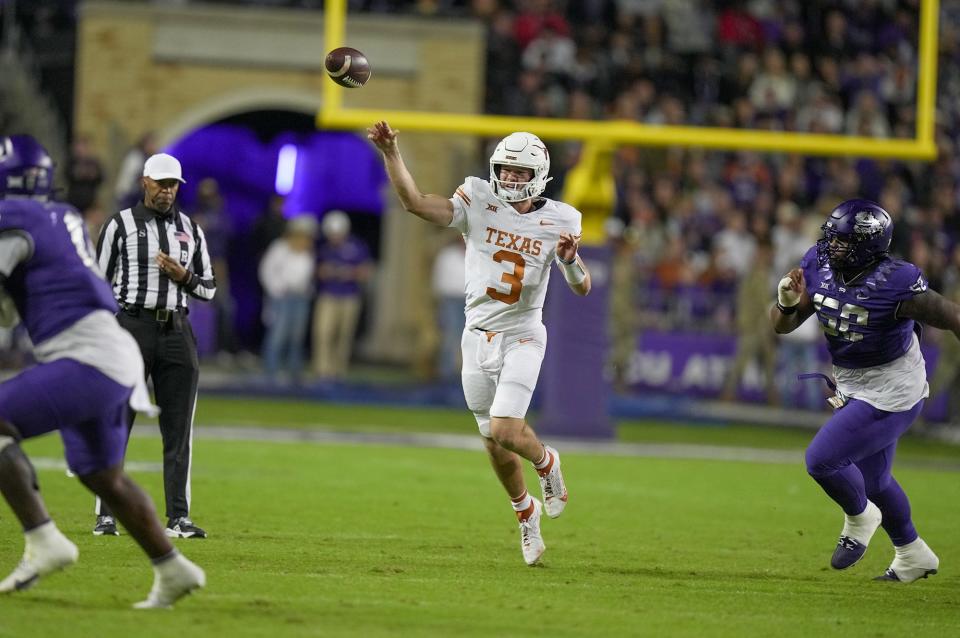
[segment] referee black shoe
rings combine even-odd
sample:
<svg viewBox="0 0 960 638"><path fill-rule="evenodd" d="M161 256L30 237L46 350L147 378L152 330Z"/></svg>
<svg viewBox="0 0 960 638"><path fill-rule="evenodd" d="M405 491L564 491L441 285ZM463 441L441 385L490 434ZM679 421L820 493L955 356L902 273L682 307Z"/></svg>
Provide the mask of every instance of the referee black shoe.
<svg viewBox="0 0 960 638"><path fill-rule="evenodd" d="M99 515L97 517L95 526L92 533L96 536L101 536L105 535L110 536L119 536L120 534L113 516Z"/></svg>
<svg viewBox="0 0 960 638"><path fill-rule="evenodd" d="M197 526L187 517L181 517L169 520L165 532L168 537L175 538L207 538L207 533L203 529Z"/></svg>

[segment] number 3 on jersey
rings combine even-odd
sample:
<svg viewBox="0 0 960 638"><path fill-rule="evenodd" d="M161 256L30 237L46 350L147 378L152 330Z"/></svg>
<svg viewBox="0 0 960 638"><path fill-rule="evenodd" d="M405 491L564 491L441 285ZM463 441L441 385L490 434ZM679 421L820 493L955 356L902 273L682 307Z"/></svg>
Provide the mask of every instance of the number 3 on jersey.
<svg viewBox="0 0 960 638"><path fill-rule="evenodd" d="M509 262L513 264L513 268L512 272L504 272L501 277L501 281L510 286L509 292L503 293L492 287L486 288L486 294L493 299L500 301L508 305L514 304L519 300L523 286L522 281L526 264L524 258L519 254L506 250L501 250L493 254L492 259L498 263Z"/></svg>

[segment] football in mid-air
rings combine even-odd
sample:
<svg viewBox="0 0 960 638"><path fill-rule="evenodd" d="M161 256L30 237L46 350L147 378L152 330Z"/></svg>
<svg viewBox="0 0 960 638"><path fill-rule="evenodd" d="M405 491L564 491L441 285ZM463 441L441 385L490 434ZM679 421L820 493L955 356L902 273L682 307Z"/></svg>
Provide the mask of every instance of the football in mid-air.
<svg viewBox="0 0 960 638"><path fill-rule="evenodd" d="M367 82L371 74L370 65L365 55L356 49L349 47L340 47L330 51L325 57L325 69L330 78L339 85L349 88L360 88Z"/></svg>

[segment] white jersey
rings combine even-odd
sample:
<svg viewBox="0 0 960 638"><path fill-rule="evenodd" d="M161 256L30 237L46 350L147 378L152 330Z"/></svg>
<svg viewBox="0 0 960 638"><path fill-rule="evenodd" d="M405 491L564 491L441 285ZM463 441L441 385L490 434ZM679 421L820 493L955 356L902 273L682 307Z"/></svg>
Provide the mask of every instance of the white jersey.
<svg viewBox="0 0 960 638"><path fill-rule="evenodd" d="M542 324L542 311L548 284L551 264L555 260L557 243L561 233L570 233L577 237L581 235L581 213L567 204L544 198L537 200L533 209L525 214L518 213L515 208L497 197L487 181L469 176L452 198L454 213L450 226L460 230L466 242L466 308L466 326L496 332L514 331Z"/></svg>

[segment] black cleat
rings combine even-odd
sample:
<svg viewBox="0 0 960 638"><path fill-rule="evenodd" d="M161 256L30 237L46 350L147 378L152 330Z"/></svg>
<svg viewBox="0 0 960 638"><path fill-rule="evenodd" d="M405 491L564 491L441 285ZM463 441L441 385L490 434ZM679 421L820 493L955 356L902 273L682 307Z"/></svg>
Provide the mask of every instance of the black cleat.
<svg viewBox="0 0 960 638"><path fill-rule="evenodd" d="M102 515L97 517L96 523L92 533L96 536L101 536L105 535L110 536L119 536L120 534L113 516Z"/></svg>
<svg viewBox="0 0 960 638"><path fill-rule="evenodd" d="M892 568L888 568L884 574L873 579L876 581L885 581L904 582ZM936 569L930 569L925 571L914 580L925 579L932 575L936 575L939 571Z"/></svg>
<svg viewBox="0 0 960 638"><path fill-rule="evenodd" d="M177 538L206 538L207 534L203 529L197 526L187 517L181 517L169 520L165 532L168 537Z"/></svg>
<svg viewBox="0 0 960 638"><path fill-rule="evenodd" d="M899 577L897 575L892 569L888 568L885 573L880 576L875 577L873 580L878 581L890 581L901 582Z"/></svg>
<svg viewBox="0 0 960 638"><path fill-rule="evenodd" d="M840 536L837 546L831 558L831 567L838 570L846 569L857 563L864 555L867 549L867 546L854 539L847 536Z"/></svg>

